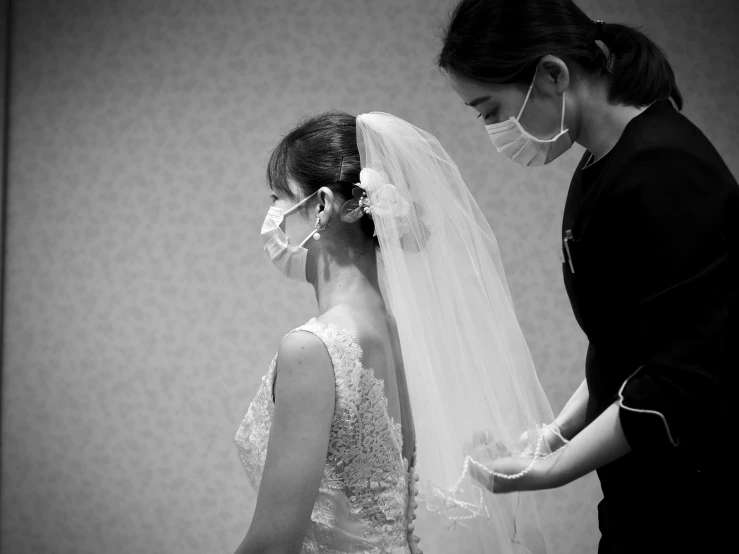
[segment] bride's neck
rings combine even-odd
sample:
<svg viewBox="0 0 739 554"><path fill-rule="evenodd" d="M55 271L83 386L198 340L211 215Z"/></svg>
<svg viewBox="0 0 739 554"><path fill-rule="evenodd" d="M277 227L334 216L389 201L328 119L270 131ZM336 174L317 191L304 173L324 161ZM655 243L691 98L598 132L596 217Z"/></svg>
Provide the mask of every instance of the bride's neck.
<svg viewBox="0 0 739 554"><path fill-rule="evenodd" d="M314 285L320 315L341 304L349 305L361 309L384 309L384 303L379 285L376 254L374 248L370 251L348 253L348 260L336 261L319 261L316 281Z"/></svg>

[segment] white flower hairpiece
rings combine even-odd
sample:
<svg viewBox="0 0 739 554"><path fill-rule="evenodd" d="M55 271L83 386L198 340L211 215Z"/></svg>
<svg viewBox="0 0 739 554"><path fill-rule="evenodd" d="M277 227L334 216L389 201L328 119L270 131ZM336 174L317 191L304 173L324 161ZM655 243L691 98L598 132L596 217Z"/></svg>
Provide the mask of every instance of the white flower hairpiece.
<svg viewBox="0 0 739 554"><path fill-rule="evenodd" d="M355 184L357 188L355 190L360 197L356 198L364 212L372 217L376 215L384 216L389 215L396 217L406 217L410 211L410 203L401 195L393 184L385 183L378 172L370 168L363 168L360 173L360 182Z"/></svg>

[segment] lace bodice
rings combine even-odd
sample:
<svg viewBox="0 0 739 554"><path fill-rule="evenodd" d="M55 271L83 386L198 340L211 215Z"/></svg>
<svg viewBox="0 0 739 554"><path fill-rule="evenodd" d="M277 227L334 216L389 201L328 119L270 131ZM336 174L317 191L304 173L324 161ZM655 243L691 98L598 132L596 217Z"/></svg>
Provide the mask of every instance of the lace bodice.
<svg viewBox="0 0 739 554"><path fill-rule="evenodd" d="M303 553L321 552L327 554L350 552L372 554L388 553L402 554L419 552L413 532L415 480L402 453L403 439L400 426L388 414L382 380L375 378L373 370L362 367L362 352L352 332L324 324L314 318L294 331L309 331L324 342L332 360L335 378L336 400L324 473L311 517L311 524L303 545ZM274 405L272 396L277 360L276 355L234 438L251 486L258 490L263 472Z"/></svg>

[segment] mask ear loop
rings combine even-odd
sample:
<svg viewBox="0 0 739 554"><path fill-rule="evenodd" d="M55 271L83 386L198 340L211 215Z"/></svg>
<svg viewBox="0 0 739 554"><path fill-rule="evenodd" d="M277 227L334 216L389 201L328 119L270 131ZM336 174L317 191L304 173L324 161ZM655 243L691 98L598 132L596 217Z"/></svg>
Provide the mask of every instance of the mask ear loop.
<svg viewBox="0 0 739 554"><path fill-rule="evenodd" d="M298 247L303 247L308 241L318 230L319 229L314 229L299 245Z"/></svg>
<svg viewBox="0 0 739 554"><path fill-rule="evenodd" d="M525 135L528 135L526 143L522 144L518 151L513 155L511 156L511 160L515 161L517 157L524 149L530 140L531 135L527 133L520 123L520 118L526 106L535 82L535 79L538 72L538 63L535 68L535 72L528 90L523 104L520 110L518 115L515 120L519 128L523 131Z"/></svg>
<svg viewBox="0 0 739 554"><path fill-rule="evenodd" d="M522 114L526 106L534 85L536 76L538 71L538 64L537 64L534 75L523 104L515 121L519 121Z"/></svg>
<svg viewBox="0 0 739 554"><path fill-rule="evenodd" d="M563 91L563 97L562 108L561 121L560 132L557 138L560 136L565 132L564 125L565 109L565 105L566 91Z"/></svg>
<svg viewBox="0 0 739 554"><path fill-rule="evenodd" d="M286 216L298 209L299 206L306 202L312 197L318 193L320 189L310 195L306 197L295 205L282 213L284 222L285 215ZM317 229L314 229L299 245L298 247L303 247L306 242L317 232Z"/></svg>
<svg viewBox="0 0 739 554"><path fill-rule="evenodd" d="M553 138L543 142L553 141L560 137L565 132L564 125L565 110L565 106L566 90L563 93L563 98L561 114L560 128L560 132ZM519 122L521 116L526 106L535 82L535 79L538 72L538 64L537 64L534 75L523 104L521 109L517 117L516 116L516 121Z"/></svg>
<svg viewBox="0 0 739 554"><path fill-rule="evenodd" d="M299 202L292 207L287 210L283 211L283 216L284 216L288 215L296 210L301 205L306 202L312 197L319 192L318 190L316 191Z"/></svg>

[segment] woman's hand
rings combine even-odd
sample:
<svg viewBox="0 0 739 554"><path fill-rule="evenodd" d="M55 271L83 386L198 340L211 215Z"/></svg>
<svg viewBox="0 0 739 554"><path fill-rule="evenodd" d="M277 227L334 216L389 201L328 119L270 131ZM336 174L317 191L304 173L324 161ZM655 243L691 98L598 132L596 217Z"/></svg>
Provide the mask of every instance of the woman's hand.
<svg viewBox="0 0 739 554"><path fill-rule="evenodd" d="M569 442L564 439L560 426L555 422L544 427L543 434L543 439L546 443L547 448L543 448L541 454L545 455L551 452L555 452ZM528 430L519 437L519 442L527 445L520 455L524 457L529 456L534 456L537 444L534 440L533 444Z"/></svg>
<svg viewBox="0 0 739 554"><path fill-rule="evenodd" d="M552 423L545 426L544 431L544 437L549 449L543 449L542 454L557 451L575 437L585 426L586 410L589 398L589 392L586 380L583 381L562 410ZM525 431L518 440L523 444L530 443L520 455L524 456L533 456L536 444L532 445L529 431Z"/></svg>
<svg viewBox="0 0 739 554"><path fill-rule="evenodd" d="M561 428L556 422L546 426L544 430L544 438L549 448L549 452L555 452L567 444L566 438L564 439Z"/></svg>
<svg viewBox="0 0 739 554"><path fill-rule="evenodd" d="M514 492L547 489L555 486L551 476L549 458L534 460L530 457L507 457L497 459L489 463L488 470L470 462L470 475L491 492L501 494ZM514 475L527 470L531 465L531 468L523 476L512 479L507 479L499 475Z"/></svg>
<svg viewBox="0 0 739 554"><path fill-rule="evenodd" d="M546 458L518 457L504 456L486 463L484 468L469 461L470 475L493 493L503 493L547 489L565 485L627 454L631 449L624 436L619 417L619 403L615 402L568 443L568 445L557 453ZM525 474L514 479L509 479L492 474L515 475L525 470L532 466Z"/></svg>

